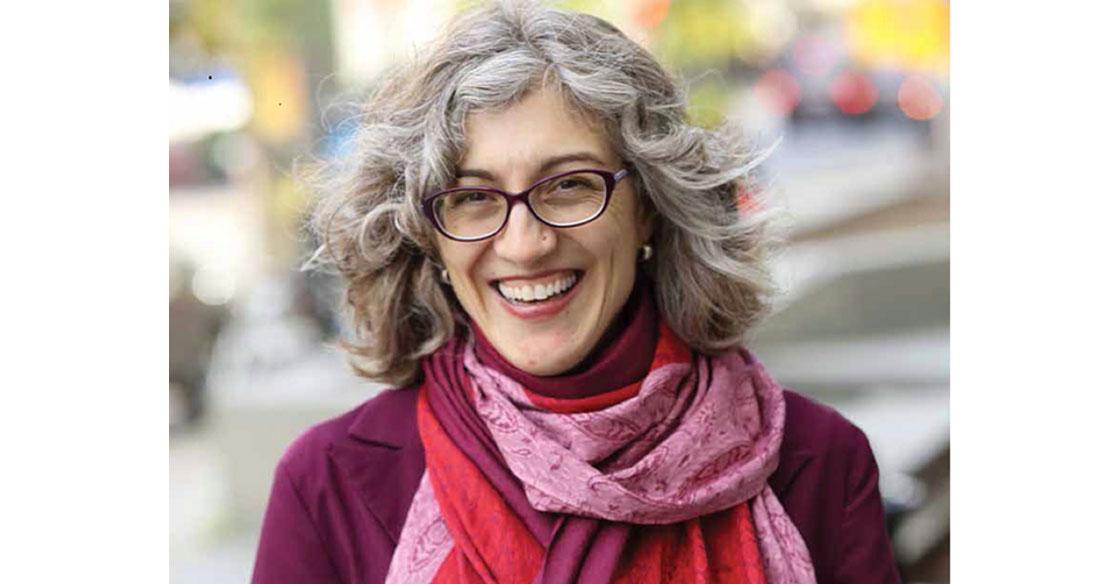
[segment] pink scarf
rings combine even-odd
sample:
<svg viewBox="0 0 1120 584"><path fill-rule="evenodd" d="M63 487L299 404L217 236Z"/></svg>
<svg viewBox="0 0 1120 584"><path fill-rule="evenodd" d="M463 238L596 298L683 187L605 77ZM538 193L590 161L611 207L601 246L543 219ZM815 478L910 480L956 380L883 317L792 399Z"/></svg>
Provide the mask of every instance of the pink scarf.
<svg viewBox="0 0 1120 584"><path fill-rule="evenodd" d="M812 565L803 540L766 481L776 467L786 411L780 387L745 349L710 357L697 354L678 356L658 355L634 397L592 412L561 413L538 407L521 384L478 361L473 340L449 344L442 349L465 369L471 402L507 467L523 486L528 502L535 511L637 525L673 524L747 503L756 529L768 583L815 583ZM412 504L389 571L388 582L429 582L454 545L425 474ZM662 322L660 335L673 334Z"/></svg>

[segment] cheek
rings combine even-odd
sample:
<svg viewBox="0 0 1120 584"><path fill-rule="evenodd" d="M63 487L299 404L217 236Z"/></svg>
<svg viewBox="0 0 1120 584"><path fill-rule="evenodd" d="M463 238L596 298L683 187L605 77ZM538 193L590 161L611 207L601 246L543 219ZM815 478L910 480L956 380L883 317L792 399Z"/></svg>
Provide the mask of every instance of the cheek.
<svg viewBox="0 0 1120 584"><path fill-rule="evenodd" d="M618 295L625 295L625 291L629 289L629 282L633 277L632 265L636 260L636 245L633 233L627 229L631 226L617 222L605 222L602 229L583 238L582 245L594 256L599 275L598 279L603 287L601 291L606 297L613 298Z"/></svg>
<svg viewBox="0 0 1120 584"><path fill-rule="evenodd" d="M455 242L441 238L438 248L440 255L445 267L454 271L461 271L465 265L469 265L471 257L474 255L471 243Z"/></svg>
<svg viewBox="0 0 1120 584"><path fill-rule="evenodd" d="M457 292L465 292L474 286L473 277L477 266L481 260L483 252L482 246L477 244L459 243L447 243L439 246L440 255L444 268L448 270Z"/></svg>
<svg viewBox="0 0 1120 584"><path fill-rule="evenodd" d="M636 251L640 237L636 218L627 213L619 212L609 217L604 217L603 229L597 233L595 245L602 251L599 255L611 254L620 257L632 250Z"/></svg>
<svg viewBox="0 0 1120 584"><path fill-rule="evenodd" d="M635 194L627 189L616 194L617 199L612 199L610 206L605 210L603 220L609 224L614 242L618 245L622 245L642 239L642 211L639 207Z"/></svg>

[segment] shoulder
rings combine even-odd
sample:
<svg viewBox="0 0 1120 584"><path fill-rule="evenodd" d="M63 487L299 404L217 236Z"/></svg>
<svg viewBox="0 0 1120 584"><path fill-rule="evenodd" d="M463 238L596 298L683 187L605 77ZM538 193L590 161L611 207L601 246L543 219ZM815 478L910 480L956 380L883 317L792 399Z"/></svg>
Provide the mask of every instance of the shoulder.
<svg viewBox="0 0 1120 584"><path fill-rule="evenodd" d="M786 466L784 491L778 494L782 504L801 533L809 549L817 575L823 581L900 582L885 522L881 495L878 488L879 471L867 437L862 430L834 409L794 391L786 390L786 426L779 470Z"/></svg>
<svg viewBox="0 0 1120 584"><path fill-rule="evenodd" d="M867 447L867 439L862 430L833 408L793 390L785 389L784 393L786 405L786 423L783 447L812 454L818 456L834 456Z"/></svg>
<svg viewBox="0 0 1120 584"><path fill-rule="evenodd" d="M785 390L786 418L778 468L771 477L770 484L807 545L818 577L830 581L858 581L897 582L878 489L878 470L867 438L863 431L834 409L795 391Z"/></svg>
<svg viewBox="0 0 1120 584"><path fill-rule="evenodd" d="M335 568L343 581L383 581L409 506L424 469L423 452L416 427L415 408L418 388L388 389L347 412L314 425L300 434L287 448L276 467L273 489L262 530L257 566L294 565L295 574L282 581L327 581L299 575L317 565L324 574Z"/></svg>
<svg viewBox="0 0 1120 584"><path fill-rule="evenodd" d="M359 517L366 512L372 513L390 538L398 538L408 508L425 468L425 460L415 415L419 386L387 389L348 412L312 426L292 442L281 458L275 473L285 475L308 507L334 510L318 518L323 524L360 523ZM354 528L342 524L337 531L345 532Z"/></svg>
<svg viewBox="0 0 1120 584"><path fill-rule="evenodd" d="M780 462L774 482L781 486L787 486L798 474L802 480L826 481L831 483L846 479L854 474L866 476L874 467L874 459L869 442L864 432L835 409L793 390L785 389L784 393L786 408L785 428L780 453ZM811 472L801 472L805 466L811 467Z"/></svg>
<svg viewBox="0 0 1120 584"><path fill-rule="evenodd" d="M415 411L418 386L384 390L374 397L340 415L318 423L303 431L287 448L280 459L278 467L288 474L297 485L313 481L317 475L328 471L328 458L339 452L349 452L352 448L365 446L396 451L412 449L419 446L419 436L416 428Z"/></svg>

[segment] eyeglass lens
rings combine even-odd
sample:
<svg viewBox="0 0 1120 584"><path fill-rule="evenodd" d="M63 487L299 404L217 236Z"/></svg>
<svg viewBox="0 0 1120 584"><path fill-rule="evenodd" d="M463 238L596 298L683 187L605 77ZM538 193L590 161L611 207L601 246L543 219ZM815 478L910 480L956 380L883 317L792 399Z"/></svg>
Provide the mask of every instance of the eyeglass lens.
<svg viewBox="0 0 1120 584"><path fill-rule="evenodd" d="M603 207L607 194L607 185L603 177L594 173L574 173L557 177L537 185L528 195L528 204L536 215L545 222L558 227L578 224L595 216ZM435 215L442 229L453 237L466 238L482 237L496 232L505 220L507 212L507 199L498 193L484 190L460 190L439 195L434 202Z"/></svg>

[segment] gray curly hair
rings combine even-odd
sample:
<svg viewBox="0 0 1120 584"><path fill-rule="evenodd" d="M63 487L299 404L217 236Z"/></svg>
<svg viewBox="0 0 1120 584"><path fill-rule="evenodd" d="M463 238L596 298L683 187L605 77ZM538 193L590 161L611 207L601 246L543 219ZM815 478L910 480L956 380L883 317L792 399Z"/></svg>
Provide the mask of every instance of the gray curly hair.
<svg viewBox="0 0 1120 584"><path fill-rule="evenodd" d="M473 9L454 18L443 35L414 60L386 73L362 109L352 155L340 162L318 164L307 179L323 196L309 224L321 244L305 266L333 268L345 278L345 297L354 326L353 339L341 341L359 375L393 385L405 385L418 379L420 361L451 338L463 317L450 288L441 285L434 232L421 211L422 196L446 187L455 179L455 166L464 151L464 123L469 112L505 108L530 91L546 85L558 90L575 109L601 123L618 155L632 168L635 192L656 214L653 260L640 264L654 283L660 316L683 341L700 352L715 353L743 343L745 333L768 310L773 289L765 261L773 243L765 213L741 210L743 191L760 157L746 144L742 131L728 125L712 131L689 123L684 91L648 52L603 19L522 1L502 1Z"/></svg>

